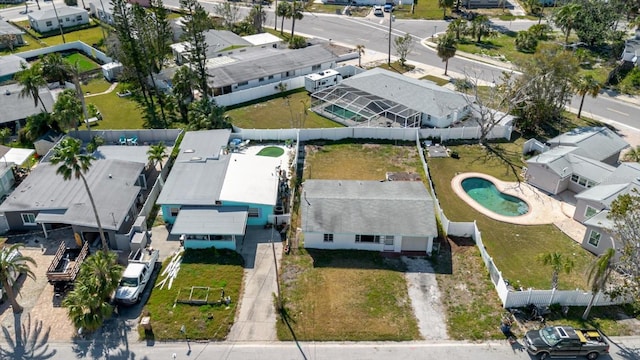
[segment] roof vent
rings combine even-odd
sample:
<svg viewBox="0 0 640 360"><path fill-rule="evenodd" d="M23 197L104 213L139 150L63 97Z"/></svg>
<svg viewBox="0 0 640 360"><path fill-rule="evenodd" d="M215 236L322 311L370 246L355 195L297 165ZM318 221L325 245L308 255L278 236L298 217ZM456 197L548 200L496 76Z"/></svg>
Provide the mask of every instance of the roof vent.
<svg viewBox="0 0 640 360"><path fill-rule="evenodd" d="M198 161L202 160L202 157L199 157L195 156L197 157L193 157L189 160L194 161Z"/></svg>
<svg viewBox="0 0 640 360"><path fill-rule="evenodd" d="M185 152L183 153L193 153L196 151L193 149L187 149L183 151Z"/></svg>
<svg viewBox="0 0 640 360"><path fill-rule="evenodd" d="M112 178L112 174L108 174L108 178L111 179Z"/></svg>

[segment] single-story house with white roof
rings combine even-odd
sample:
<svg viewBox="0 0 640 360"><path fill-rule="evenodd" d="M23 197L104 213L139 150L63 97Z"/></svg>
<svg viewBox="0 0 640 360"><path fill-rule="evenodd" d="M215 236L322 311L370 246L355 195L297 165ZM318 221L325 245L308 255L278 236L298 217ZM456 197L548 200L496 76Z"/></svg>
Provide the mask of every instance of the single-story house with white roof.
<svg viewBox="0 0 640 360"><path fill-rule="evenodd" d="M311 109L319 114L339 120L347 120L366 125L372 121L378 122L382 119L386 120L388 126L413 127L432 127L441 128L450 126L466 117L470 114L470 106L463 94L441 87L430 81L413 79L406 76L379 68L375 68L353 76L342 81L337 85L316 92L311 95L312 99Z"/></svg>
<svg viewBox="0 0 640 360"><path fill-rule="evenodd" d="M248 148L241 152L229 152L229 146L231 131L226 129L189 132L185 133L177 158L156 202L161 206L165 222L173 225L170 234L180 236L186 248L204 248L211 247L233 249L244 237L247 225L266 225L279 202L279 187L284 180L280 170L289 165L286 153L278 157L259 156Z"/></svg>
<svg viewBox="0 0 640 360"><path fill-rule="evenodd" d="M211 58L219 56L231 55L235 52L243 51L240 49L252 46L252 43L246 40L242 37L228 30L216 30L212 29L205 32L204 35L207 46L206 55L207 58ZM170 45L177 64L182 64L186 62L185 53L188 54L190 45L189 42L184 41L184 42L175 43Z"/></svg>
<svg viewBox="0 0 640 360"><path fill-rule="evenodd" d="M438 236L433 200L421 181L383 181L335 180L306 180L303 184L300 205L300 213L302 218L301 229L304 235L304 248L329 249L350 249L397 252L419 252L432 253L433 239Z"/></svg>
<svg viewBox="0 0 640 360"><path fill-rule="evenodd" d="M59 29L58 20L64 29L65 28L72 27L89 23L89 13L84 9L76 7L63 6L57 8L57 17L54 8L34 11L28 15L29 23L32 28L40 33L45 33Z"/></svg>

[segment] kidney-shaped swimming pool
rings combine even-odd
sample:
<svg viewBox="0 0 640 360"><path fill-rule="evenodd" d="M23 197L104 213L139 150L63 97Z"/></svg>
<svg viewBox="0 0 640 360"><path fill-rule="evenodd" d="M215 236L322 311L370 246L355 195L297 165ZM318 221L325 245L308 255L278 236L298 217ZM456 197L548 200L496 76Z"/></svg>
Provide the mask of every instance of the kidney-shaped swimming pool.
<svg viewBox="0 0 640 360"><path fill-rule="evenodd" d="M528 204L519 198L500 192L492 182L486 179L475 177L471 177L462 180L461 185L464 191L474 200L481 205L489 210L501 215L508 216L520 216L528 213L529 209Z"/></svg>

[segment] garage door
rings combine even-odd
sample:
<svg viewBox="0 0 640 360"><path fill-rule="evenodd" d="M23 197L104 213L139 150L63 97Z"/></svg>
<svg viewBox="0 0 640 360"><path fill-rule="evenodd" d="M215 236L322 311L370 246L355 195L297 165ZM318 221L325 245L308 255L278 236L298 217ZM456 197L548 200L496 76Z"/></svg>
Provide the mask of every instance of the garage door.
<svg viewBox="0 0 640 360"><path fill-rule="evenodd" d="M428 241L427 237L412 237L402 236L402 244L401 251L427 251L427 247Z"/></svg>

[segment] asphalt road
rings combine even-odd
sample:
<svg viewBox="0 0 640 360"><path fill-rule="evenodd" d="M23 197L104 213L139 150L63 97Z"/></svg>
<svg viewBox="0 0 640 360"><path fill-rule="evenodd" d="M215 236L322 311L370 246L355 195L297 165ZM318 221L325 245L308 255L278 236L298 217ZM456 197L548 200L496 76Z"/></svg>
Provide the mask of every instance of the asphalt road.
<svg viewBox="0 0 640 360"><path fill-rule="evenodd" d="M512 347L505 341L498 341L490 343L444 342L437 343L423 342L407 342L403 343L387 342L363 343L284 343L280 342L262 343L258 342L242 343L227 342L219 343L123 343L118 345L114 342L79 343L73 344L61 343L37 344L34 348L28 340L26 344L27 351L4 345L2 349L2 358L13 359L66 359L83 358L121 360L219 359L230 360L267 359L290 360L387 360L392 359L415 360L438 360L445 359L468 360L531 360L531 356L516 345ZM626 344L622 347L612 346L610 355L602 355L599 359L629 360L640 359L639 341L626 339L615 343Z"/></svg>

